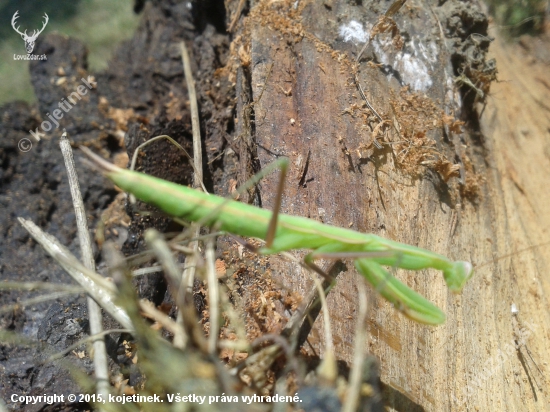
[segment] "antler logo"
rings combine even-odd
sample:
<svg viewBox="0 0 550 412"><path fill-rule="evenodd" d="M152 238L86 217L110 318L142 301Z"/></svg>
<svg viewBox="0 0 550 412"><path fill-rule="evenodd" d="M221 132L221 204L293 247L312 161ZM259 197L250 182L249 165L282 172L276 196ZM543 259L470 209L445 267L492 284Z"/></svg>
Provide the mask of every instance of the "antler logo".
<svg viewBox="0 0 550 412"><path fill-rule="evenodd" d="M14 30L19 33L25 42L25 46L28 54L32 53L35 46L35 42L39 34L43 31L47 24L49 20L48 14L44 13L44 21L42 29L33 31L32 35L27 35L27 30L24 32L19 31L19 26L16 27L16 21L18 17L18 11L16 11L12 19L11 23Z"/></svg>

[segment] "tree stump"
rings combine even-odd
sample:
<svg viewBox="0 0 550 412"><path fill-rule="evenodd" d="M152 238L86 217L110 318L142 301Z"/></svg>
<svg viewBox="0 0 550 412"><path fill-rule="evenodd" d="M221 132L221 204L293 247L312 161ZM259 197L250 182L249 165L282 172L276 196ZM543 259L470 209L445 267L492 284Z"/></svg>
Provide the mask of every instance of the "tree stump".
<svg viewBox="0 0 550 412"><path fill-rule="evenodd" d="M519 250L544 242L549 220L543 206L548 193L541 193L544 177L535 165L548 169L550 156L544 130L527 123L518 133L508 131L506 116L511 107L490 98L481 120L479 114L497 70L486 55L490 40L487 33L488 21L478 6L458 1L443 1L433 7L426 2L407 2L399 12L379 21L391 3L329 0L321 2L255 2L242 20L234 44L241 62L240 74L251 93L239 93L241 124L248 125L247 143L263 167L282 154L292 161L281 211L423 247L458 260L469 260L476 266L475 275L460 295L450 293L440 273L430 270L415 272L397 271L397 276L446 311L447 323L435 328L411 322L372 291L365 347L380 359L385 401L396 410L543 410L548 401L545 379L533 367L527 376L525 347L516 350L517 320L523 327L523 339L544 374L549 350L548 281L542 276L549 250L542 247L515 254ZM349 262L328 297L336 357L351 366L357 305L357 282L363 281ZM298 265L271 259L272 274L283 287L306 296L312 286L311 276ZM324 356L323 322L318 318L308 338L308 353ZM273 174L261 185L261 206L271 208L279 179ZM512 303L521 310L516 318L511 315ZM527 116L536 103L522 108ZM504 142L505 134L513 134L513 141ZM544 100L542 90L530 90ZM519 86L503 83L498 89ZM513 56L506 57L519 65Z"/></svg>

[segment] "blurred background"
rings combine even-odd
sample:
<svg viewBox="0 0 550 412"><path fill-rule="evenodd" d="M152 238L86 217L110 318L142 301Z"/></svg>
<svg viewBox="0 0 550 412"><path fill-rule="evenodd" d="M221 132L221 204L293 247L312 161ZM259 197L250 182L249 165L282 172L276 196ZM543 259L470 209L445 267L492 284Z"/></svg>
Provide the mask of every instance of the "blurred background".
<svg viewBox="0 0 550 412"><path fill-rule="evenodd" d="M54 1L0 0L0 105L12 100L22 100L33 104L36 100L30 80L28 62L17 61L13 59L13 54L26 54L24 40L12 29L11 22L14 12L19 11L19 17L16 24L21 32L31 33L35 30L42 28L44 12L50 17L44 32L58 32L78 39L86 44L89 52L88 59L90 71L96 71L105 69L112 53L120 43L132 37L134 31L137 27L140 16L133 13L133 0L60 0Z"/></svg>
<svg viewBox="0 0 550 412"><path fill-rule="evenodd" d="M518 37L524 34L536 35L541 33L544 29L548 16L550 4L549 0L484 0L488 6L490 14L494 17L496 23L500 28L509 38Z"/></svg>
<svg viewBox="0 0 550 412"><path fill-rule="evenodd" d="M131 37L139 22L139 16L133 12L134 1L130 0L111 1L107 0L62 0L56 1L0 0L0 105L8 101L21 100L31 103L36 101L30 80L27 62L13 61L13 54L25 54L24 42L11 26L11 20L15 12L19 10L18 24L23 32L26 28L29 32L42 27L43 14L47 13L50 19L46 29L49 32L55 31L79 39L87 45L89 52L89 70L94 71L102 70L106 67L112 53L121 42ZM502 35L513 42L522 36L536 36L548 30L548 15L550 11L550 0L485 0L491 14Z"/></svg>

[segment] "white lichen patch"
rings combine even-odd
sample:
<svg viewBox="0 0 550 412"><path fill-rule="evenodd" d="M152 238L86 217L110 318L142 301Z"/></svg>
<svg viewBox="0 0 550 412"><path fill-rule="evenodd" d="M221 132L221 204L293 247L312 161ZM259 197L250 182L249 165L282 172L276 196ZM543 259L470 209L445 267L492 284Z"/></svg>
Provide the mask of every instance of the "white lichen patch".
<svg viewBox="0 0 550 412"><path fill-rule="evenodd" d="M408 53L401 53L396 56L394 67L399 72L404 83L408 84L414 91L425 91L432 86L432 81L427 67L424 62Z"/></svg>
<svg viewBox="0 0 550 412"><path fill-rule="evenodd" d="M399 75L403 83L408 85L415 91L427 91L433 84L431 72L437 62L438 52L437 45L432 41L424 43L417 38L406 43L403 49L399 51L395 50L392 40L388 35L381 34L375 37L372 42L372 46L379 62L387 66L391 66ZM356 44L363 44L369 40L372 25L367 25L365 29L362 24L355 20L352 20L339 27L339 36L346 42L352 42Z"/></svg>
<svg viewBox="0 0 550 412"><path fill-rule="evenodd" d="M339 29L339 33L340 37L342 37L345 42L364 43L368 40L368 34L364 29L362 24L354 20L352 20L345 24L341 25Z"/></svg>
<svg viewBox="0 0 550 412"><path fill-rule="evenodd" d="M431 87L433 83L430 72L437 61L437 46L432 41L426 45L418 41L418 46L414 40L406 43L404 50L393 54L393 46L390 38L378 36L372 42L376 55L380 63L391 66L394 70L398 72L403 83L408 85L415 91L420 91L424 92Z"/></svg>

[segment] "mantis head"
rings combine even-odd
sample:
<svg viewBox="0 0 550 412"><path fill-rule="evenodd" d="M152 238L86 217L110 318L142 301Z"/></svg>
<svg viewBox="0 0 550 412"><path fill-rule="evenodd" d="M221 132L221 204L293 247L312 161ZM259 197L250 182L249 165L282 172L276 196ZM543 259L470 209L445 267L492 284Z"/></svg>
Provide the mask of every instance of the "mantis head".
<svg viewBox="0 0 550 412"><path fill-rule="evenodd" d="M472 277L473 273L473 267L471 263L466 261L456 261L458 262L453 262L451 267L444 271L444 278L447 285L453 292L460 292L468 280Z"/></svg>

